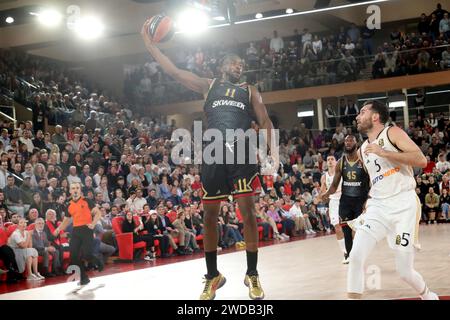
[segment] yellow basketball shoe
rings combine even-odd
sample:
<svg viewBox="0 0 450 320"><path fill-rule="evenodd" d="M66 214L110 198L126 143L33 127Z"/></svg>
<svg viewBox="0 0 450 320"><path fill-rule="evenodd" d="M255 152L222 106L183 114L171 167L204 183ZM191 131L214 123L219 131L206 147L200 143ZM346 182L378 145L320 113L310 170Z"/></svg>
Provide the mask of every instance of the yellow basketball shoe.
<svg viewBox="0 0 450 320"><path fill-rule="evenodd" d="M204 289L201 295L200 296L200 300L214 300L214 299L216 295L216 290L222 287L226 282L226 278L222 275L219 272L219 275L211 279L207 279L206 275L205 278L205 282L204 280L205 285Z"/></svg>
<svg viewBox="0 0 450 320"><path fill-rule="evenodd" d="M258 275L246 275L245 278L244 283L249 289L249 297L254 300L260 300L264 299L264 291L261 286Z"/></svg>
<svg viewBox="0 0 450 320"><path fill-rule="evenodd" d="M236 242L235 247L236 245L236 249L240 250L241 249L245 249L246 247L246 243L243 241L239 242Z"/></svg>

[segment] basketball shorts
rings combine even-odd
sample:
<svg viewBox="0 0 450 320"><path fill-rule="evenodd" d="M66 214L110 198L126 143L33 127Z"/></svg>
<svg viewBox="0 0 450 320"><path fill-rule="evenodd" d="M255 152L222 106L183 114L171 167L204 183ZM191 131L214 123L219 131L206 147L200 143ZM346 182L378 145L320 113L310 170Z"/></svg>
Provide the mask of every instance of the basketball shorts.
<svg viewBox="0 0 450 320"><path fill-rule="evenodd" d="M385 238L392 249L402 251L411 252L416 248L420 248L418 239L419 225L421 214L421 203L414 190L407 191L386 199L368 199L366 213L360 216L356 225L356 230L366 232L373 236L378 242Z"/></svg>
<svg viewBox="0 0 450 320"><path fill-rule="evenodd" d="M203 196L202 198L204 203L219 202L225 200L231 195L235 198L258 195L261 191L261 184L257 165L243 164L238 165L216 164L203 164L201 170L201 177L203 192Z"/></svg>
<svg viewBox="0 0 450 320"><path fill-rule="evenodd" d="M355 219L362 213L364 205L367 199L366 197L349 197L341 194L339 205L339 216L342 222L350 221Z"/></svg>
<svg viewBox="0 0 450 320"><path fill-rule="evenodd" d="M330 199L329 202L329 210L330 224L334 226L340 223L339 216L339 206L340 200L338 199Z"/></svg>

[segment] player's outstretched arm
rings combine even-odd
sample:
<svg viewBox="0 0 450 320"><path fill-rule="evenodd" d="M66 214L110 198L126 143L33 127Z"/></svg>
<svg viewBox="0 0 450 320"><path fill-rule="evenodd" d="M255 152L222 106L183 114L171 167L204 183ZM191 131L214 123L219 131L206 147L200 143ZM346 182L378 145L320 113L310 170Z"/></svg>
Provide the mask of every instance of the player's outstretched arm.
<svg viewBox="0 0 450 320"><path fill-rule="evenodd" d="M322 195L323 195L327 192L326 185L326 178L325 174L322 174L320 184L321 182L321 191L319 196L322 197Z"/></svg>
<svg viewBox="0 0 450 320"><path fill-rule="evenodd" d="M168 57L163 54L151 39L148 33L150 19L144 23L141 31L141 35L148 51L153 57L160 65L165 72L177 81L189 89L202 94L206 94L208 91L212 80L210 79L200 77L191 72L177 68L170 60Z"/></svg>
<svg viewBox="0 0 450 320"><path fill-rule="evenodd" d="M325 201L328 200L329 196L335 193L337 190L342 177L341 167L340 162L338 162L335 169L335 173L333 179L333 181L329 189L326 193L321 196L321 199ZM342 159L339 161L343 161Z"/></svg>
<svg viewBox="0 0 450 320"><path fill-rule="evenodd" d="M251 101L256 117L258 124L261 129L265 129L267 133L267 144L270 151L271 152L271 156L274 162L273 169L278 170L279 164L279 158L278 141L274 141L276 138L275 130L274 129L273 124L267 112L267 108L263 102L262 97L258 90L253 86L249 86L249 90L251 91ZM270 149L274 147L276 148L274 150Z"/></svg>
<svg viewBox="0 0 450 320"><path fill-rule="evenodd" d="M410 166L423 168L427 166L427 161L424 155L420 149L409 137L401 128L397 127L391 127L387 133L389 140L402 152L395 152L384 150L377 144L372 143L367 146L364 153L373 153L388 160Z"/></svg>

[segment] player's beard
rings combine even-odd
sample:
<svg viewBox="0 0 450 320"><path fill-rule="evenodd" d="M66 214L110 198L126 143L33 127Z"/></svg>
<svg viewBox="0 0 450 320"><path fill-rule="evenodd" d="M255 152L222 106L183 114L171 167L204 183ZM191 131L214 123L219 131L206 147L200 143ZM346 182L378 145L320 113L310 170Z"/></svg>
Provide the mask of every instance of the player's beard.
<svg viewBox="0 0 450 320"><path fill-rule="evenodd" d="M345 148L345 150L347 154L351 154L356 150L357 146L355 144L353 147L349 149L347 148Z"/></svg>
<svg viewBox="0 0 450 320"><path fill-rule="evenodd" d="M358 125L357 123L357 128L359 132L366 134L373 128L373 125L371 121L367 120L368 121L361 121Z"/></svg>
<svg viewBox="0 0 450 320"><path fill-rule="evenodd" d="M240 77L237 77L231 73L228 73L227 75L228 81L234 84L238 84L240 80Z"/></svg>
<svg viewBox="0 0 450 320"><path fill-rule="evenodd" d="M228 68L224 69L224 74L225 80L226 80L234 84L238 84L240 80L241 76L241 74L237 75L234 74L232 70L232 68Z"/></svg>

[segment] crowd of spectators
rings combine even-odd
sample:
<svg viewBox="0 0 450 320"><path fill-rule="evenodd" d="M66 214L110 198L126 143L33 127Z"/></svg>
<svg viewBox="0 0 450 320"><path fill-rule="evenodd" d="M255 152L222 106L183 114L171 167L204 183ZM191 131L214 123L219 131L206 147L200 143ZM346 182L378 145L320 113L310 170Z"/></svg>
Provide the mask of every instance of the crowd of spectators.
<svg viewBox="0 0 450 320"><path fill-rule="evenodd" d="M104 118L123 110L130 116L132 114L128 107L119 104L117 99L100 94L101 89L95 86L79 72L72 70L65 64L40 57L35 57L19 50L0 50L0 105L10 105L1 101L11 98L33 110L34 131L43 130L46 124L53 125L59 124L65 126L70 124L85 125L86 119L90 117L92 111L96 111L99 125L104 124Z"/></svg>
<svg viewBox="0 0 450 320"><path fill-rule="evenodd" d="M363 78L371 72L373 78L397 76L435 71L450 68L449 27L448 13L439 5L431 15L422 14L416 32L406 33L397 28L390 33L384 30L376 31L382 33L387 41L377 44L374 38L375 31L368 28L365 20L363 28L352 24L347 28L342 26L337 33L327 33L313 34L306 28L301 32L294 30L294 35L282 38L275 30L272 38L248 43L237 43L227 46L216 42L198 48L178 48L172 59L178 67L191 71L203 77L211 78L219 76L221 59L228 53L235 53L245 60L247 70L241 80L254 85L262 92L331 84L352 81ZM183 87L164 74L156 61L151 61L127 74L124 84L124 94L135 103L154 105L201 99L202 97Z"/></svg>
<svg viewBox="0 0 450 320"><path fill-rule="evenodd" d="M449 13L438 4L437 8L428 17L424 12L421 16L415 32L407 33L403 32L399 29L395 30L390 33L390 41L385 43L378 49L372 69L373 78L378 78L423 73L446 69L450 67L450 24Z"/></svg>

